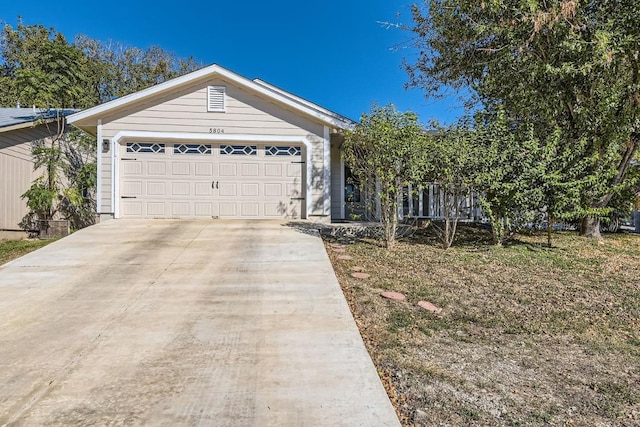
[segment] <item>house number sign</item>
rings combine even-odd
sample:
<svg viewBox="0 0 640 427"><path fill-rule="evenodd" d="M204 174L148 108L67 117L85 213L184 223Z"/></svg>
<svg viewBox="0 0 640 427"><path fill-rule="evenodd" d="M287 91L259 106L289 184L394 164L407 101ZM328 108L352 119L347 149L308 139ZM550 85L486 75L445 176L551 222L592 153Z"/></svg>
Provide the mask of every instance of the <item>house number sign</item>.
<svg viewBox="0 0 640 427"><path fill-rule="evenodd" d="M212 134L221 134L225 133L223 128L209 128L209 133Z"/></svg>

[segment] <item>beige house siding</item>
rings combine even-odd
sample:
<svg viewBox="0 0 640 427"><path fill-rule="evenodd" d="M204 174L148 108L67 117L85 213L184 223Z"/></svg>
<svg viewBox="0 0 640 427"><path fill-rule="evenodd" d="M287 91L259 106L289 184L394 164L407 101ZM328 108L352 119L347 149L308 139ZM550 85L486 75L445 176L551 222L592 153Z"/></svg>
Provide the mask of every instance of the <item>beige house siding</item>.
<svg viewBox="0 0 640 427"><path fill-rule="evenodd" d="M29 188L32 182L37 176L33 169L33 162L31 154L31 142L37 140L46 138L50 135L45 126L41 125L34 127L4 132L0 132L0 181L3 185L0 185L0 230L20 230L19 224L28 211L25 200L21 199L21 195Z"/></svg>
<svg viewBox="0 0 640 427"><path fill-rule="evenodd" d="M307 178L311 191L309 215L324 215L324 199L329 190L325 186L323 171L324 167L324 126L272 102L221 79L216 78L202 83L195 84L172 93L170 97L157 97L110 115L102 117L102 138L112 140L120 131L139 131L175 133L210 134L212 129L221 130L224 135L254 135L302 137L311 143L311 176ZM102 213L114 212L111 199L113 177L112 152L102 155L100 192ZM226 112L207 112L207 89L209 85L226 86Z"/></svg>

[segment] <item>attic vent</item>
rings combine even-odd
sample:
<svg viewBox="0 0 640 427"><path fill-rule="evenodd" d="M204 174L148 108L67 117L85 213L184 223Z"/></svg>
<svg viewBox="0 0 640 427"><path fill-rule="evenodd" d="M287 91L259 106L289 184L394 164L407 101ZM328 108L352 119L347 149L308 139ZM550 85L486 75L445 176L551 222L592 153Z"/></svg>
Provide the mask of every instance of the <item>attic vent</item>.
<svg viewBox="0 0 640 427"><path fill-rule="evenodd" d="M225 112L225 86L208 86L208 112Z"/></svg>

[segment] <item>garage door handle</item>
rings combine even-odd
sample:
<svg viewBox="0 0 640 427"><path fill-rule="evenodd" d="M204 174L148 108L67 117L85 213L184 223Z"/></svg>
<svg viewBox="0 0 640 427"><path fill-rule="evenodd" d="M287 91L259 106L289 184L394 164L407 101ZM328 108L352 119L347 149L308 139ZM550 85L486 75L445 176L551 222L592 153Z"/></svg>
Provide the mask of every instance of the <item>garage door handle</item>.
<svg viewBox="0 0 640 427"><path fill-rule="evenodd" d="M137 196L121 196L122 199L133 199L137 198Z"/></svg>

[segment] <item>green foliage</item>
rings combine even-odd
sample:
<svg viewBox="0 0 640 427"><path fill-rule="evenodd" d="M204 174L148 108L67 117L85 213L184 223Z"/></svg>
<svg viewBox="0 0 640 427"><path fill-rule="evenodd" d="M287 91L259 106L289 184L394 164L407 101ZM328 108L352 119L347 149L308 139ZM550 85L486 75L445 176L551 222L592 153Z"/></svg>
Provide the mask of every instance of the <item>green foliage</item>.
<svg viewBox="0 0 640 427"><path fill-rule="evenodd" d="M16 29L6 24L0 33L0 106L13 107L17 104L45 109L72 108L86 108L151 86L195 69L196 65L193 59L182 60L157 46L144 50L112 43L105 44L84 36L78 36L73 44L68 42L64 35L41 25L25 25L19 17ZM70 220L74 229L93 223L95 215L96 170L95 157L95 139L79 131L70 131L59 117L54 123L41 122L49 127L49 137L33 146L34 168L43 172L43 177L36 180L24 195L31 212L23 221L24 228L34 229L38 220L48 220L60 216Z"/></svg>
<svg viewBox="0 0 640 427"><path fill-rule="evenodd" d="M145 50L134 47L127 47L118 43L110 43L106 44L83 35L79 35L75 41L75 46L83 52L96 66L93 71L94 84L99 88L100 101L105 102L152 86L195 70L201 66L191 57L185 59L179 58L158 46L153 46Z"/></svg>
<svg viewBox="0 0 640 427"><path fill-rule="evenodd" d="M143 89L197 69L199 65L192 58L182 59L155 45L145 50L134 47L126 47L117 43L104 43L82 35L77 36L74 43L69 43L64 35L41 25L26 25L19 19L15 29L9 25L5 25L0 34L2 59L0 69L0 105L12 107L19 103L26 106L34 105L40 108L87 108Z"/></svg>
<svg viewBox="0 0 640 427"><path fill-rule="evenodd" d="M493 243L499 245L512 236L521 226L534 219L532 212L536 211L539 205L539 198L535 191L532 173L538 164L537 155L538 147L537 142L527 133L519 135L508 122L504 113L499 110L495 114L485 113L476 115L476 129L474 135L476 151L476 162L474 176L474 186L478 194L483 211L491 221Z"/></svg>
<svg viewBox="0 0 640 427"><path fill-rule="evenodd" d="M35 171L42 171L42 175L35 180L30 187L21 197L26 200L30 212L23 220L22 225L25 230L34 230L39 228L39 221L46 221L61 217L70 221L73 228L81 228L93 223L95 214L95 196L96 170L93 152L86 152L78 165L73 163L78 161L78 148L66 134L57 139L53 138L34 142L32 150Z"/></svg>
<svg viewBox="0 0 640 427"><path fill-rule="evenodd" d="M345 162L359 181L362 193L376 195L380 206L369 206L368 210L376 215L384 227L384 241L387 247L392 247L395 241L397 226L397 200L403 189L416 174L419 142L423 136L423 131L415 114L411 112L398 112L391 104L384 107L373 106L369 114L364 113L353 131L347 132L343 148ZM369 197L372 202L377 198Z"/></svg>
<svg viewBox="0 0 640 427"><path fill-rule="evenodd" d="M575 151L575 155L563 155L565 159L574 158L581 166L581 177L570 177L591 185L583 185L578 212L585 218L595 219L583 233L598 236L597 219L607 216L607 208L620 185L624 186L630 162L640 143L640 60L636 49L640 42L640 5L635 1L581 2L570 0L538 2L528 0L468 2L459 0L431 0L422 8L416 4L413 9L415 45L421 52L416 62L407 66L412 85L424 88L431 95L439 95L443 87L472 88L471 102L502 106L511 123L530 126L535 139L554 146Z"/></svg>
<svg viewBox="0 0 640 427"><path fill-rule="evenodd" d="M67 42L64 36L53 29L47 29L40 25L28 26L19 21L16 30L6 24L1 33L2 58L4 63L0 68L0 73L4 87L0 93L2 105L14 106L18 103L29 106L33 105L43 108L84 108L95 105L98 101L98 94L88 78L91 65L88 58L76 47Z"/></svg>
<svg viewBox="0 0 640 427"><path fill-rule="evenodd" d="M475 169L476 153L471 129L463 123L445 128L436 123L432 123L434 132L424 137L418 153L417 178L413 184L417 186L427 183L436 185L443 196L443 226L433 223L444 249L449 248L454 241L458 220L461 216L463 203L471 191L473 182L473 173Z"/></svg>

